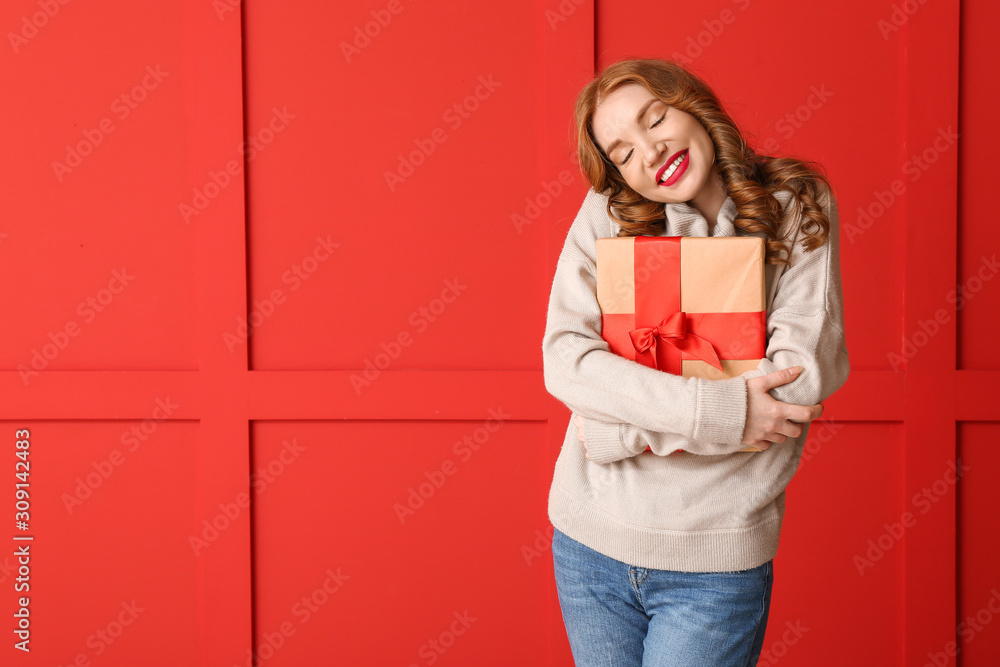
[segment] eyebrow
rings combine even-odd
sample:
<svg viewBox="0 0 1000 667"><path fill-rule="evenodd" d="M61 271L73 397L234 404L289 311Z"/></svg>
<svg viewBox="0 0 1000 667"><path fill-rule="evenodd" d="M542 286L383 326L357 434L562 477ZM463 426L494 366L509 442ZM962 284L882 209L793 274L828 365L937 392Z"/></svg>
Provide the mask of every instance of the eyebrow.
<svg viewBox="0 0 1000 667"><path fill-rule="evenodd" d="M657 99L659 98L653 97L642 106L637 114L634 122L638 125L652 104L659 100ZM605 154L610 158L611 154L622 142L620 139L614 139L609 146Z"/></svg>

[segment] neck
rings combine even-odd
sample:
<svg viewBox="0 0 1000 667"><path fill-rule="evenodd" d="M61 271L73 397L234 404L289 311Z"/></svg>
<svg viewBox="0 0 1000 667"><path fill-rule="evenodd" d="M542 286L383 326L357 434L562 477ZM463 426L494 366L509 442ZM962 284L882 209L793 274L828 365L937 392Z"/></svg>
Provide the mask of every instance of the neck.
<svg viewBox="0 0 1000 667"><path fill-rule="evenodd" d="M709 183L688 203L694 208L707 220L710 234L716 224L719 212L727 197L727 192L720 174L714 166L710 173Z"/></svg>

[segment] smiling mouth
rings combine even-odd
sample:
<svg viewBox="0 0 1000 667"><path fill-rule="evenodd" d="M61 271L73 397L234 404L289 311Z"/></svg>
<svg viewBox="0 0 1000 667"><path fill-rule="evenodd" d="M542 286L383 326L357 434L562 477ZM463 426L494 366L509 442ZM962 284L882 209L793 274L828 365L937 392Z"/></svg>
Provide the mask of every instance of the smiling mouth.
<svg viewBox="0 0 1000 667"><path fill-rule="evenodd" d="M671 158L660 170L657 175L657 183L660 185L668 185L667 181L673 182L673 177L675 174L679 176L678 170L682 165L686 165L686 160L688 153L688 148L674 154Z"/></svg>

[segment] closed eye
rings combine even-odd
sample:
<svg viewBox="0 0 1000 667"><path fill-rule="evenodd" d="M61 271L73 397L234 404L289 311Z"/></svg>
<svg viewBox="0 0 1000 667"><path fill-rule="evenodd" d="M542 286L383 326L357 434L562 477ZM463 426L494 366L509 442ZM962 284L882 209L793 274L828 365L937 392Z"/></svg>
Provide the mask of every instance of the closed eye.
<svg viewBox="0 0 1000 667"><path fill-rule="evenodd" d="M650 127L650 130L658 126L665 118L665 113L658 118ZM633 151L631 149L626 156L622 160L619 164L619 166L624 166L628 161L631 156Z"/></svg>

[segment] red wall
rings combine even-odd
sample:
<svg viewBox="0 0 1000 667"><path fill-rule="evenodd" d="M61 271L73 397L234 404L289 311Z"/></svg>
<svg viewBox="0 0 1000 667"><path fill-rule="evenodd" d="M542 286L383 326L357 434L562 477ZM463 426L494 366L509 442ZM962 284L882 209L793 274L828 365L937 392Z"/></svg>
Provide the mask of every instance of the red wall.
<svg viewBox="0 0 1000 667"><path fill-rule="evenodd" d="M4 665L249 665L380 664L423 665L571 665L552 577L545 498L570 411L543 390L540 344L555 258L586 190L571 155L571 110L577 90L601 67L625 56L676 57L706 78L763 152L814 159L825 166L837 192L851 377L810 433L806 457L790 488L763 665L993 665L1000 656L997 493L997 360L989 353L1000 301L994 252L1000 238L986 198L997 148L990 34L998 9L984 2L814 4L728 0L678 4L410 2L284 3L9 0L0 10L9 48L0 71L9 158L1 168L0 268L9 287L0 294L0 417L7 431L9 533L0 560L1 613L13 615L27 594L31 653L0 646ZM17 451L30 461L26 531L14 524ZM29 543L28 591L19 591L16 550ZM31 432L18 451L16 430Z"/></svg>

